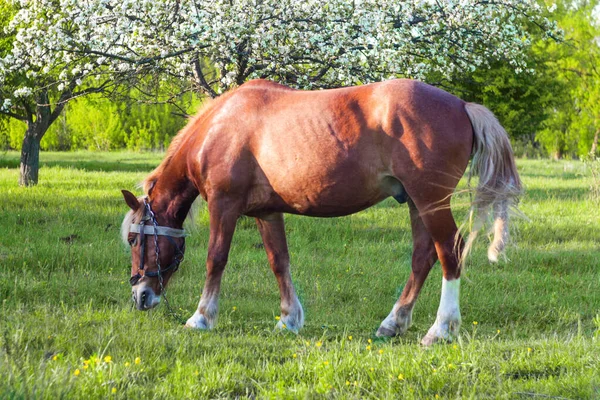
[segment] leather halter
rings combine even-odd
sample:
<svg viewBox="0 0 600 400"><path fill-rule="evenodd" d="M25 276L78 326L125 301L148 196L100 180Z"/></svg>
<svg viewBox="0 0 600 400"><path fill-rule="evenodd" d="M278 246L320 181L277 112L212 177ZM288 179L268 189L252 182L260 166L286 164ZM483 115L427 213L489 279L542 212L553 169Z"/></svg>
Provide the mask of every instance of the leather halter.
<svg viewBox="0 0 600 400"><path fill-rule="evenodd" d="M141 278L145 276L150 277L158 277L162 285L162 274L169 271L176 272L184 258L186 230L167 227L159 226L154 213L146 197L144 200L144 213L139 224L131 224L130 229L130 233L137 233L141 241L140 260L140 264L138 268L138 272L130 278L130 282L131 286L136 285ZM158 236L165 236L175 248L177 253L174 260L168 267L161 269L160 262L160 250L158 244ZM157 265L157 271L150 271L146 272L144 268L145 250L146 244L146 235L153 235L155 244L156 261ZM185 238L181 248L177 245L173 239L175 237ZM151 221L152 225L146 225L146 221Z"/></svg>

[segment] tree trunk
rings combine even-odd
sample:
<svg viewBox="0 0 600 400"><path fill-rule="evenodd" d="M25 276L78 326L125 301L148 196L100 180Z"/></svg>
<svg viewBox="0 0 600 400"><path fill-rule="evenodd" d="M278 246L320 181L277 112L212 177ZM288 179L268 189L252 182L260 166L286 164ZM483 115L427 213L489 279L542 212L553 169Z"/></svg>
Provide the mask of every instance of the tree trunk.
<svg viewBox="0 0 600 400"><path fill-rule="evenodd" d="M600 128L598 128L595 132L595 133L592 145L590 152L591 157L595 157L597 152L598 147L598 143L599 139Z"/></svg>
<svg viewBox="0 0 600 400"><path fill-rule="evenodd" d="M39 159L40 147L40 143L42 135L38 135L35 128L36 128L34 124L29 124L22 145L20 170L19 185L24 186L32 186L38 184Z"/></svg>

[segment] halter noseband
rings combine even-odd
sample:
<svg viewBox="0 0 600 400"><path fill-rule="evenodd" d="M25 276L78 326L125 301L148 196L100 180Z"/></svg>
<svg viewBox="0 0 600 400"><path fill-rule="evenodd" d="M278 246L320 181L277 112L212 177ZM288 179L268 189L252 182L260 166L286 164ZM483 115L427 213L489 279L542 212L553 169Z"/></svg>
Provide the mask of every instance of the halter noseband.
<svg viewBox="0 0 600 400"><path fill-rule="evenodd" d="M171 270L174 272L178 269L180 264L183 260L185 248L185 239L181 249L172 238L177 237L186 238L185 230L168 227L159 226L154 213L146 197L144 200L144 213L139 224L131 224L130 228L130 232L139 234L141 242L140 261L137 274L130 278L130 282L131 286L135 286L143 276L154 277L158 277L162 288L162 274ZM173 262L167 267L161 270L160 262L158 240L158 236L165 236L175 248L177 253ZM152 235L154 236L157 271L147 272L144 269L145 248L146 242L146 235ZM153 225L145 225L146 221L151 221ZM140 274L143 270L144 274Z"/></svg>

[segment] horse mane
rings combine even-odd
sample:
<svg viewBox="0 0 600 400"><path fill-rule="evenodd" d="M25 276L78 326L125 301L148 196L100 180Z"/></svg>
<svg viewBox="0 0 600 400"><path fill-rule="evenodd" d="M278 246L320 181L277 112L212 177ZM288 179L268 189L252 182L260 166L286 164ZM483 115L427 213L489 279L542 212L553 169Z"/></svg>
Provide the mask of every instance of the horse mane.
<svg viewBox="0 0 600 400"><path fill-rule="evenodd" d="M194 130L194 128L197 124L215 105L216 101L208 98L203 104L195 116L191 117L185 127L180 130L172 140L167 150L167 152L162 162L142 181L141 185L146 195L149 195L157 180L162 174L180 148L185 141Z"/></svg>

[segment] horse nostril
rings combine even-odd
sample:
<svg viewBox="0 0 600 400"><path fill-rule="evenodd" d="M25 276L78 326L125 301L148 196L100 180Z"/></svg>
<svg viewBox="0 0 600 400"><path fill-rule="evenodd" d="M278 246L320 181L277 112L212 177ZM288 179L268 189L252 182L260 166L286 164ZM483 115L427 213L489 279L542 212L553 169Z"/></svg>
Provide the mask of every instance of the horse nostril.
<svg viewBox="0 0 600 400"><path fill-rule="evenodd" d="M145 304L146 296L147 292L144 290L141 295L141 302L140 300L141 305L144 305Z"/></svg>

